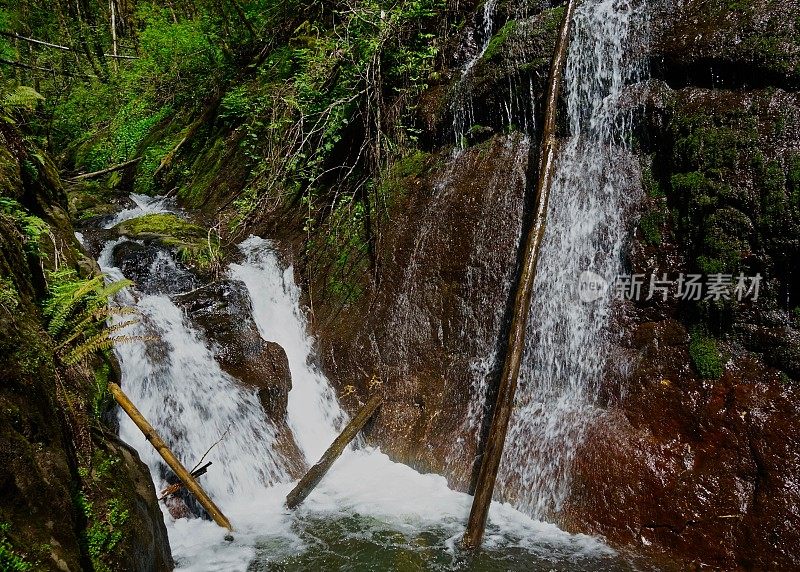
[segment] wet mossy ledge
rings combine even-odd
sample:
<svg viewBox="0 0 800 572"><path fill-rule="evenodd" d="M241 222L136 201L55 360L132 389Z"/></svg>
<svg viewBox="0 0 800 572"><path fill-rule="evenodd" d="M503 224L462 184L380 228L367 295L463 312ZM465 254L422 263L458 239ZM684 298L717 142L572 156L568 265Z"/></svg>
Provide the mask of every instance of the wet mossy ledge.
<svg viewBox="0 0 800 572"><path fill-rule="evenodd" d="M184 264L202 271L208 271L219 267L223 258L223 252L219 235L212 229L206 229L171 213L155 213L124 221L115 226L113 230L120 236L136 240L142 240L159 244L175 253L180 261Z"/></svg>

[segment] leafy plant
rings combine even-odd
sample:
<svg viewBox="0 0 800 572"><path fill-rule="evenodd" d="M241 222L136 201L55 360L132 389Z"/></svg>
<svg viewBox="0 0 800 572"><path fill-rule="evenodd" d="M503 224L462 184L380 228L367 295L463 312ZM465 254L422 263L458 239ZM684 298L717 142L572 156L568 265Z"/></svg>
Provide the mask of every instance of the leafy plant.
<svg viewBox="0 0 800 572"><path fill-rule="evenodd" d="M130 514L119 499L112 499L107 502L103 515L98 515L94 505L86 496L84 492L80 490L75 496L75 502L87 520L87 527L84 532L83 537L95 571L105 572L111 570L104 558L115 549L123 537L122 527L128 521Z"/></svg>
<svg viewBox="0 0 800 572"><path fill-rule="evenodd" d="M39 102L45 98L35 90L29 86L17 85L13 83L0 84L0 117L8 123L15 123L12 114L19 111L24 111L31 112L35 110Z"/></svg>
<svg viewBox="0 0 800 572"><path fill-rule="evenodd" d="M90 354L111 348L116 343L132 341L139 338L128 336L113 336L117 333L134 324L137 320L128 320L109 326L107 321L112 315L123 316L134 312L133 308L115 307L109 305L109 298L133 283L128 280L120 280L105 285L105 276L101 275L88 279L81 279L74 270L66 268L48 273L49 297L44 301L43 310L48 322L47 331L58 343L56 352L66 364L74 364Z"/></svg>
<svg viewBox="0 0 800 572"><path fill-rule="evenodd" d="M25 243L26 249L29 253L37 256L41 255L40 246L40 241L42 236L50 234L50 229L48 224L40 218L27 212L17 201L8 197L0 197L0 213L4 214L12 218L20 228L25 238Z"/></svg>
<svg viewBox="0 0 800 572"><path fill-rule="evenodd" d="M0 523L0 570L10 572L24 572L32 569L33 565L17 554L15 552L8 535L10 528L10 523Z"/></svg>
<svg viewBox="0 0 800 572"><path fill-rule="evenodd" d="M8 314L12 314L16 310L20 303L19 296L13 281L9 278L0 278L0 308L3 308Z"/></svg>
<svg viewBox="0 0 800 572"><path fill-rule="evenodd" d="M689 351L691 358L700 377L707 379L717 379L721 377L724 371L724 364L723 359L716 342L703 328L697 327L691 331Z"/></svg>

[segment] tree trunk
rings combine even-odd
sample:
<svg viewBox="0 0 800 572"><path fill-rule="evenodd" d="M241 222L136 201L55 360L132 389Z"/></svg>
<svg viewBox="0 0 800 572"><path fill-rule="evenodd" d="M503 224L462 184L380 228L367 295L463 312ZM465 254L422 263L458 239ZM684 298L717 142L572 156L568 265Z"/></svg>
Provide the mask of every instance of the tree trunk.
<svg viewBox="0 0 800 572"><path fill-rule="evenodd" d="M70 180L75 181L96 178L115 171L123 169L139 162L143 159L139 157L98 171L88 173L80 174L70 179Z"/></svg>
<svg viewBox="0 0 800 572"><path fill-rule="evenodd" d="M541 245L545 230L548 201L555 166L556 138L556 118L564 63L568 47L570 25L577 0L568 0L562 25L551 68L543 130L536 198L536 208L534 218L528 234L523 263L518 283L511 327L507 344L507 351L491 424L476 484L472 507L462 542L463 548L472 549L477 548L482 540L502 455L515 395L524 347L524 343L532 292Z"/></svg>
<svg viewBox="0 0 800 572"><path fill-rule="evenodd" d="M231 531L233 530L230 522L204 491L192 475L175 456L160 437L156 431L142 415L117 384L109 383L108 388L117 402L142 432L148 440L187 488L196 498L218 525Z"/></svg>
<svg viewBox="0 0 800 572"><path fill-rule="evenodd" d="M293 509L300 505L319 483L339 456L373 415L382 403L383 397L376 392L358 413L348 424L317 463L312 467L287 496L286 503L287 508Z"/></svg>
<svg viewBox="0 0 800 572"><path fill-rule="evenodd" d="M117 34L116 9L115 0L109 0L110 12L110 24L112 39L112 53L114 57L113 64L115 72L118 71L118 63L116 59L118 55Z"/></svg>

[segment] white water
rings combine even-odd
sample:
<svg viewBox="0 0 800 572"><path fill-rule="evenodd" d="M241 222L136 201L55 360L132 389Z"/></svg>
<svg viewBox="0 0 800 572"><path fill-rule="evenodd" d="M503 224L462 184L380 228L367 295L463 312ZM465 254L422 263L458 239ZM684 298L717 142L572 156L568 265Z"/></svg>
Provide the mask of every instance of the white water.
<svg viewBox="0 0 800 572"><path fill-rule="evenodd" d="M174 519L165 513L173 552L181 570L214 571L246 570L254 562L277 562L319 548L319 544L302 529L317 518L329 523L355 516L412 538L424 531L435 531L447 539L439 549L453 556L473 499L450 489L442 476L420 474L373 449L347 450L300 509L290 514L282 506L290 487L280 455L274 450L275 428L262 411L256 395L218 368L207 343L168 296L143 296L129 288L120 301L137 307L144 318L139 333L158 336L159 341L121 345L118 350L123 372L123 387L183 460L191 465L228 429L232 430L206 457L215 463L202 482L235 525L235 542L224 542L224 531L201 519ZM573 285L585 268L610 277L618 268L624 232L622 214L633 181L622 181L627 154L619 144L626 124L615 112L616 100L625 84L635 80L638 68L623 60L631 24L640 14L625 0L585 0L576 19L576 39L570 52L566 86L573 137L562 156L551 202L550 220L536 290L518 409L514 417L501 481L505 494L528 513L545 517L557 512L569 486L569 466L586 423L594 414L597 382L604 367L611 307L605 300L586 307L578 301ZM268 241L251 237L240 246L246 261L230 267L230 277L246 284L260 336L283 346L289 359L293 383L288 406L289 427L308 462L313 462L332 440L344 417L328 381L314 363L314 349L291 270L283 267ZM492 503L487 534L488 549L522 548L530 554L558 562L607 557L613 552L592 537L566 534L555 526L537 521L505 504ZM134 445L148 464L158 489L165 484L162 464L132 424L121 417L123 439ZM168 204L139 197L136 208L120 213L108 226L152 212L170 212ZM476 390L484 395L489 354L475 363ZM100 263L113 277L121 277L109 260L114 243L108 244ZM491 17L485 17L487 41L491 34ZM361 529L353 533L361 540L368 533ZM167 271L168 264L153 272Z"/></svg>
<svg viewBox="0 0 800 572"><path fill-rule="evenodd" d="M327 380L314 362L313 339L308 336L306 318L300 307L300 290L294 282L293 267L283 268L271 243L255 236L240 244L240 249L246 257L245 264L231 264L231 277L244 283L251 298L254 319L263 339L275 342L283 347L287 355L292 375L292 383L287 410L289 423L298 445L304 453L308 463L313 464L325 451L328 446L336 437L345 417Z"/></svg>
<svg viewBox="0 0 800 572"><path fill-rule="evenodd" d="M122 210L105 224L103 228L110 229L124 221L150 214L167 213L177 213L176 209L170 199L160 196L154 197L134 193L129 196L135 206Z"/></svg>
<svg viewBox="0 0 800 572"><path fill-rule="evenodd" d="M597 399L600 380L607 368L614 335L610 330L613 306L608 297L589 303L581 302L576 289L581 272L589 270L611 280L620 273L626 236L625 215L640 189L638 172L624 142L631 124L629 113L621 111L620 99L626 86L641 79L645 73L641 32L646 26L646 3L634 0L585 0L576 10L564 84L571 135L559 157L549 205L548 222L533 295L525 356L500 479L503 496L536 518L556 518L569 489L571 464L588 423L598 414Z"/></svg>

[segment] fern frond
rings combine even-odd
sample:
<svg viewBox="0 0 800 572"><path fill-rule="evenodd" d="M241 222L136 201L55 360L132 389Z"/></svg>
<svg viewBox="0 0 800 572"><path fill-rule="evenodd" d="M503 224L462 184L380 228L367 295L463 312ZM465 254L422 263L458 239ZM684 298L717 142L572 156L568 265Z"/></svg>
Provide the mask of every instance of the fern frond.
<svg viewBox="0 0 800 572"><path fill-rule="evenodd" d="M108 284L106 285L98 291L98 295L102 296L106 298L112 298L123 289L133 285L132 281L127 279L123 279Z"/></svg>
<svg viewBox="0 0 800 572"><path fill-rule="evenodd" d="M17 86L4 94L0 106L4 111L11 111L17 109L21 109L29 111L34 111L39 101L44 100L44 97L31 87L27 86Z"/></svg>
<svg viewBox="0 0 800 572"><path fill-rule="evenodd" d="M93 338L75 348L66 354L63 358L64 363L71 365L76 364L89 354L105 350L110 349L116 345L138 342L154 341L158 338L151 336L122 336L110 337L108 332L102 332Z"/></svg>

